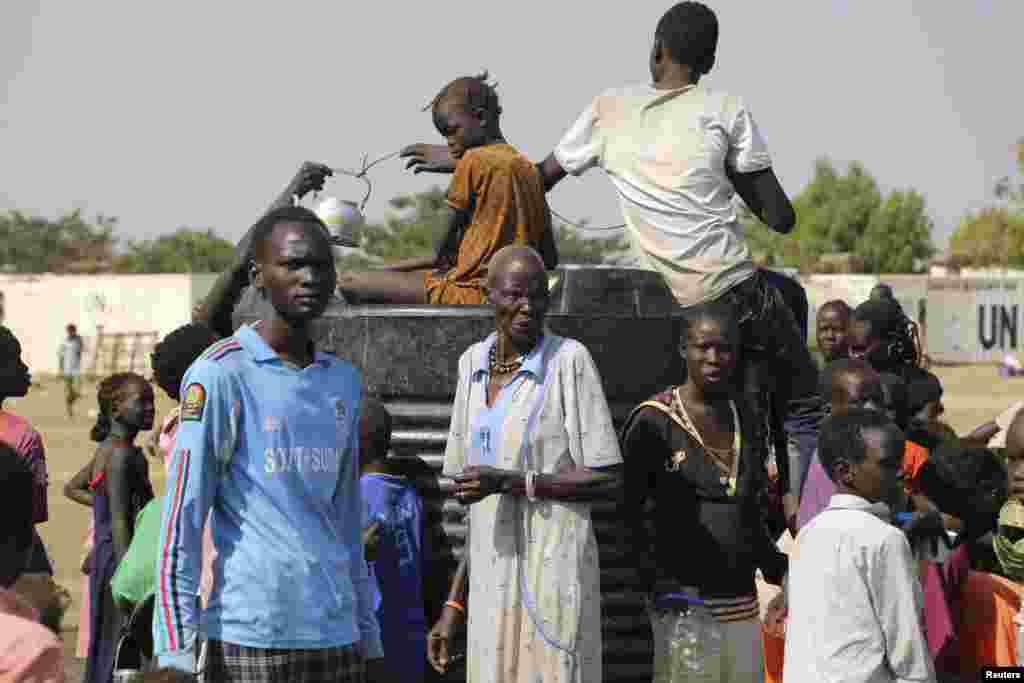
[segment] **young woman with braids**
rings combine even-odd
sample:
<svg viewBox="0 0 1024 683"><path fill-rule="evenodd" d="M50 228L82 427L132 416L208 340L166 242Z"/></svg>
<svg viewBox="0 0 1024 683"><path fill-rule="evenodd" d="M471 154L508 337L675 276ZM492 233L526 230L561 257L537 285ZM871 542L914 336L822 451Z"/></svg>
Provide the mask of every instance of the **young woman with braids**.
<svg viewBox="0 0 1024 683"><path fill-rule="evenodd" d="M109 583L120 561L131 543L136 515L153 496L148 463L141 450L133 444L137 434L152 427L154 416L154 397L151 385L142 377L134 373L117 373L107 378L100 384L97 396L99 415L89 437L100 444L91 462L69 483L66 492L74 501L93 507L95 537L90 576L91 610L91 636L84 680L94 683L111 683L116 646L123 618L115 606Z"/></svg>
<svg viewBox="0 0 1024 683"><path fill-rule="evenodd" d="M909 319L896 301L887 299L870 299L855 308L851 319L849 349L850 358L866 360L877 372L897 374L908 384L927 374L920 366L922 355L921 341L916 323Z"/></svg>

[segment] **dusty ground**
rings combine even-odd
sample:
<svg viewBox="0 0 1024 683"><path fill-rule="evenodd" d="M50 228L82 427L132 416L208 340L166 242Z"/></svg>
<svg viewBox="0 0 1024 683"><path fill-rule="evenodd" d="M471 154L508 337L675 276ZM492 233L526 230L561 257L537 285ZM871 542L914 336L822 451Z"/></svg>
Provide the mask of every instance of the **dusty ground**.
<svg viewBox="0 0 1024 683"><path fill-rule="evenodd" d="M90 510L65 499L63 486L91 457L94 447L87 436L94 420L88 414L95 409L95 385L86 384L84 397L76 407L76 417L66 418L63 402L63 387L55 379L43 377L26 398L7 402L4 408L28 418L44 437L50 474L50 521L39 528L56 569L56 580L71 591L74 602L65 619L64 639L67 645L70 681L80 680L80 663L74 659L74 647L77 636L78 614L82 583L79 569L84 535L87 529ZM934 369L944 384L948 422L961 434L1002 412L1011 403L1024 397L1024 379L1000 379L994 366L965 366ZM162 464L154 460L152 464L152 477L156 492L162 491L164 476ZM158 389L158 419L169 410L172 404Z"/></svg>

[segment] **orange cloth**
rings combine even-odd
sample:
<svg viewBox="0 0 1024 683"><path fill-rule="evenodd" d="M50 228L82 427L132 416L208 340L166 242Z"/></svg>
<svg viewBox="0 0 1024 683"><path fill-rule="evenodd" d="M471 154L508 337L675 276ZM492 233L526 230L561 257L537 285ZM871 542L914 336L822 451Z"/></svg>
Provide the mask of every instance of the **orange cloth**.
<svg viewBox="0 0 1024 683"><path fill-rule="evenodd" d="M963 589L960 636L960 651L961 669L965 672L979 671L982 666L1016 666L1016 625L1013 620L1019 610L1024 587L1008 579L988 573L971 571L968 576Z"/></svg>
<svg viewBox="0 0 1024 683"><path fill-rule="evenodd" d="M928 459L928 450L919 444L906 440L903 459L903 473L904 477L903 482L905 491L908 496L915 492L916 486L916 478L922 466Z"/></svg>
<svg viewBox="0 0 1024 683"><path fill-rule="evenodd" d="M770 634L765 630L765 626L762 623L762 635L764 658L764 683L782 683L783 679L783 669L785 645L785 640Z"/></svg>
<svg viewBox="0 0 1024 683"><path fill-rule="evenodd" d="M472 215L458 249L455 265L448 272L432 271L425 274L425 283L429 304L486 304L483 288L490 259L500 248L512 244L539 246L545 230L549 229L550 216L542 180L536 166L505 142L472 148L459 160L447 193L447 204L457 210L470 211Z"/></svg>

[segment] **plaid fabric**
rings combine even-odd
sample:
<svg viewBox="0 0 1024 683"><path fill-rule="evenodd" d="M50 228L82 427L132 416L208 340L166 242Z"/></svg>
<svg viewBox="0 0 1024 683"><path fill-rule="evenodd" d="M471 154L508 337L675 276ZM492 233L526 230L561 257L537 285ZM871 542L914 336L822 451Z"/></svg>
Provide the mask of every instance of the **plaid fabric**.
<svg viewBox="0 0 1024 683"><path fill-rule="evenodd" d="M354 645L322 649L267 649L250 647L219 641L209 641L206 662L200 679L206 683L365 683L363 658Z"/></svg>

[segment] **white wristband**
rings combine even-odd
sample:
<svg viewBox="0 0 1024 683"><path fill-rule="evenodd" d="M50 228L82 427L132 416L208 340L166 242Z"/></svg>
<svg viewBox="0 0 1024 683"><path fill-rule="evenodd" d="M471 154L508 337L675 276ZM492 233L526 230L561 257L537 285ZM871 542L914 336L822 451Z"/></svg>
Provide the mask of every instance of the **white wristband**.
<svg viewBox="0 0 1024 683"><path fill-rule="evenodd" d="M536 502L536 482L537 472L534 470L528 470L525 477L526 495L527 499L532 502Z"/></svg>

